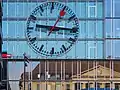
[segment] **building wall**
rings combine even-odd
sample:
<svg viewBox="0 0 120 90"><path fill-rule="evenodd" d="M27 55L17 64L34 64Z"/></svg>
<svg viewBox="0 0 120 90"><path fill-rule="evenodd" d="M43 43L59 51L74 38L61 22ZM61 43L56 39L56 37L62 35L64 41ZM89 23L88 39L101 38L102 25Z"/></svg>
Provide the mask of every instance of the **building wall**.
<svg viewBox="0 0 120 90"><path fill-rule="evenodd" d="M119 0L71 0L62 1L64 0L56 0L70 7L76 14L79 19L79 24L80 32L79 39L75 46L67 53L64 56L60 57L56 57L59 59L106 59L117 59L119 60L120 53L120 49L119 47L120 43L119 38L120 40L120 24L119 26L120 20L120 14L119 10L120 2ZM47 0L3 0L3 21L2 25L3 37L3 46L2 51L6 51L12 55L14 59L15 57L15 61L9 62L8 61L7 71L8 75L7 78L7 82L10 82L10 85L13 90L19 90L19 80L20 76L24 71L24 66L23 61L21 61L17 62L17 59L23 58L23 53L26 52L30 59L31 58L37 59L37 61L31 61L28 65L26 69L27 72L32 72L35 67L40 63L39 59L46 59L46 57L42 57L39 55L33 52L33 50L29 47L26 39L25 38L26 23L27 19L34 8L45 1ZM114 75L113 71L116 70L115 66L114 61L108 61L109 63L108 65L107 61L102 61L104 67L108 66L112 69L108 72L111 77L110 79L112 80ZM93 60L91 64L91 62L89 61L84 62L87 63L88 67L87 67L89 70L90 66L89 68L90 65L95 66L100 62L96 63ZM83 68L85 67L80 64L79 66L76 66L77 71L81 73L81 68L85 69ZM49 72L49 64L47 64L48 68L45 69L45 73L48 69ZM71 65L71 72L74 72L74 67L73 69ZM64 68L62 68L61 74L62 73L64 72ZM53 17L53 21L55 22L56 18ZM120 82L116 78L115 82ZM60 65L64 67L64 63ZM41 20L45 21L44 20L44 16ZM88 80L87 77L85 80L89 81ZM118 64L117 66L120 68ZM39 66L39 70L41 69ZM33 80L35 79L30 79ZM84 84L83 87L85 86Z"/></svg>
<svg viewBox="0 0 120 90"><path fill-rule="evenodd" d="M110 82L106 82L102 81L104 82L93 83L95 82L88 82L90 83L86 82L60 82L62 83L58 82L39 82L41 83L36 82L32 82L32 84L31 88L32 86L31 90L47 90L45 89L50 90L73 90L80 89L81 90L90 88L88 89L96 89L94 88L101 89L108 89L106 88L110 89L112 85L112 89L118 89L119 90L120 88L120 83L118 82L108 83ZM31 89L28 89L28 85L26 82L25 90L29 90ZM23 88L20 90L24 90Z"/></svg>

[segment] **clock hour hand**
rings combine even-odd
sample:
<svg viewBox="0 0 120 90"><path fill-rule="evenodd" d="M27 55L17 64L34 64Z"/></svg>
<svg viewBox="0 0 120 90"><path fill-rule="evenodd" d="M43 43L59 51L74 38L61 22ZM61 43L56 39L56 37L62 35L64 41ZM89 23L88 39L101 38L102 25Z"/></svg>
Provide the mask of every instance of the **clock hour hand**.
<svg viewBox="0 0 120 90"><path fill-rule="evenodd" d="M49 26L36 24L36 28L49 29L47 30L51 29L52 26Z"/></svg>
<svg viewBox="0 0 120 90"><path fill-rule="evenodd" d="M63 30L67 30L74 33L75 32L77 32L78 28L75 27L71 28L58 27L55 27L54 30L55 31ZM50 30L52 26L49 26L36 24L36 28L41 28L45 29Z"/></svg>

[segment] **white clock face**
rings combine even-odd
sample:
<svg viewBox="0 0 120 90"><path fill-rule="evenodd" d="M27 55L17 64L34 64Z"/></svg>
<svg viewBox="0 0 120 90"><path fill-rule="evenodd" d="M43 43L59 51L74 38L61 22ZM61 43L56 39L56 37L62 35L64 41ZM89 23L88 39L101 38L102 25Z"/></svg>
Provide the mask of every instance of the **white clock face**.
<svg viewBox="0 0 120 90"><path fill-rule="evenodd" d="M32 12L27 21L27 28L25 32L26 37L29 45L36 53L42 55L40 56L54 57L61 56L70 51L72 47L76 42L78 38L79 30L79 24L78 19L73 11L67 6L58 2L46 2L36 7Z"/></svg>

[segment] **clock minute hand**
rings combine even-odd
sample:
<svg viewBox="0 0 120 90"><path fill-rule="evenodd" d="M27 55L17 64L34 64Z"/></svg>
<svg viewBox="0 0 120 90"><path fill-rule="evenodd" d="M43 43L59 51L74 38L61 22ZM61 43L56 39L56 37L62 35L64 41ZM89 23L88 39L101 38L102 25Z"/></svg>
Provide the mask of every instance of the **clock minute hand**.
<svg viewBox="0 0 120 90"><path fill-rule="evenodd" d="M76 30L77 32L77 28L69 28L59 27L55 27L54 30L55 31L63 30L67 30L72 31L70 30L75 31ZM49 26L36 24L36 28L47 28L48 30L53 26Z"/></svg>
<svg viewBox="0 0 120 90"><path fill-rule="evenodd" d="M59 20L60 20L61 16L64 16L65 15L65 11L64 11L66 7L65 7L60 11L59 16L59 17L56 21L54 25L49 32L48 35L49 36L51 32L52 32Z"/></svg>

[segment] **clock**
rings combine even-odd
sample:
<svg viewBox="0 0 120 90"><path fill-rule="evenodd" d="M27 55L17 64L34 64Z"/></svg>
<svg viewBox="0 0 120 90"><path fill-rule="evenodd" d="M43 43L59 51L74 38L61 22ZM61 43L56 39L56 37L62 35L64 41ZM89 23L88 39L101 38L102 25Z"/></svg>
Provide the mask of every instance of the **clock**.
<svg viewBox="0 0 120 90"><path fill-rule="evenodd" d="M41 4L34 9L33 10L27 20L27 27L25 31L25 35L27 39L28 44L32 49L33 51L42 56L49 57L56 57L64 55L66 53L71 50L71 49L76 42L78 38L79 32L79 22L77 17L75 13L67 6L59 2L46 2Z"/></svg>

